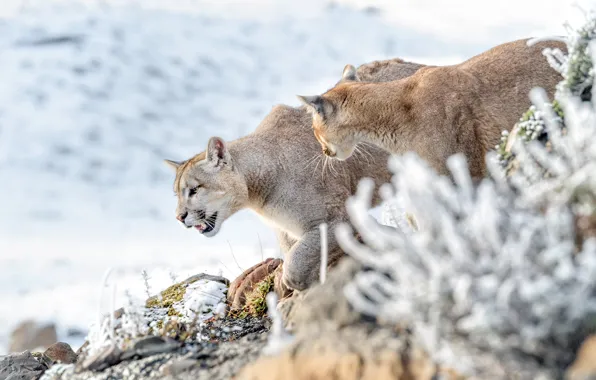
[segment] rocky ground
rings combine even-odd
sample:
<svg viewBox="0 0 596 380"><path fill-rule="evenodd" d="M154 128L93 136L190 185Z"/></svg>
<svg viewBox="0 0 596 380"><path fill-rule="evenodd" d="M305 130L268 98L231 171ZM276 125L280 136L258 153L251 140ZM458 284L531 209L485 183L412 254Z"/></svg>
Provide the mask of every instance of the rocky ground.
<svg viewBox="0 0 596 380"><path fill-rule="evenodd" d="M151 334L136 339L124 347L114 344L105 346L90 355L84 346L78 356L66 345L60 343L41 353L26 352L0 357L0 380L35 379L51 380L124 379L206 379L210 380L237 379L387 379L418 380L471 378L484 379L506 379L514 370L518 379L535 379L540 370L530 359L522 357L508 358L499 357L468 347L464 338L452 337L453 346L461 349L457 353L482 363L485 372L477 377L464 377L455 370L439 364L439 359L428 357L422 345L407 327L382 322L355 312L343 295L342 289L362 267L350 258L343 260L330 274L325 284L316 286L305 292L282 299L272 321L266 316L239 315L238 310L222 318L212 317L202 323L198 334L200 341L181 334L175 337ZM567 373L568 379L588 379L596 374L595 346L593 338L584 343L576 361ZM263 279L280 268L268 261L247 271L238 281ZM239 284L237 280L231 286L235 290L233 298L238 299L237 289L241 288L248 292L257 288L261 282ZM282 321L275 316L283 317L285 330L281 331L273 325Z"/></svg>

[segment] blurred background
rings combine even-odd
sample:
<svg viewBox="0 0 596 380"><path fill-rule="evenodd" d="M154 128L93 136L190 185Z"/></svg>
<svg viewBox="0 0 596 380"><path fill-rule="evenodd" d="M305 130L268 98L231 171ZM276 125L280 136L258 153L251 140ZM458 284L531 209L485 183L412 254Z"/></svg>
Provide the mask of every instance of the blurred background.
<svg viewBox="0 0 596 380"><path fill-rule="evenodd" d="M143 299L146 290L140 271L147 271L152 292L200 271L232 278L264 257L279 256L276 238L270 229L250 212L241 212L225 222L219 235L210 239L180 227L174 218L173 173L162 162L163 158L184 159L205 149L208 138L216 134L230 141L253 131L275 103L298 105L295 95L322 92L338 80L344 65L395 57L435 65L458 63L493 46L519 38L565 34L565 21L574 26L582 23L591 1L551 0L480 1L468 0L299 0L119 0L1 0L0 15L0 354L6 351L11 329L26 319L56 323L59 338L76 346L98 313L125 302L124 292ZM116 295L106 293L101 281L108 268L114 269L107 282L117 285Z"/></svg>

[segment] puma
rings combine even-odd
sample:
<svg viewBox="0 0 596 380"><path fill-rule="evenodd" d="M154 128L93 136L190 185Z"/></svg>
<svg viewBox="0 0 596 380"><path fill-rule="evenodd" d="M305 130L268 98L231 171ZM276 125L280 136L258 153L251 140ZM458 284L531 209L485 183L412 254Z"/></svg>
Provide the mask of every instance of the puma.
<svg viewBox="0 0 596 380"><path fill-rule="evenodd" d="M477 180L485 175L485 154L498 144L503 130L510 130L531 104L528 94L533 87L543 87L551 97L560 78L560 74L551 68L542 53L545 48L557 48L566 52L566 45L561 42L539 42L529 47L525 39L499 45L460 64L449 66L427 66L408 77L381 83L375 83L361 77L352 65L347 65L344 70L342 80L333 88L321 95L298 97L312 113L314 134L326 155L339 160L345 160L352 155L359 143L371 143L394 154L401 154L413 150L440 174L448 174L446 163L447 157L460 152L466 156L472 177Z"/></svg>

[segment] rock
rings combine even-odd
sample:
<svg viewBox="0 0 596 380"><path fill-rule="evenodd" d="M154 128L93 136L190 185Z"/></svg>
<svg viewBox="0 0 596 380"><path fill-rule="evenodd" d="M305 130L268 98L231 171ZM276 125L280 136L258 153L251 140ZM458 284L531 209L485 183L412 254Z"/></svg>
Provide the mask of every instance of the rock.
<svg viewBox="0 0 596 380"><path fill-rule="evenodd" d="M158 354L145 358L126 360L105 368L101 371L77 370L70 370L51 380L163 380L230 380L247 364L256 361L266 341L266 334L262 331L245 335L238 335L237 339L216 343L196 343L192 345L184 345L171 352Z"/></svg>
<svg viewBox="0 0 596 380"><path fill-rule="evenodd" d="M264 261L253 266L245 271L230 284L227 295L227 299L232 309L241 309L244 305L247 295L254 289L255 285L263 280L276 271L276 270L282 263L281 259L268 258Z"/></svg>
<svg viewBox="0 0 596 380"><path fill-rule="evenodd" d="M48 368L37 360L35 358L28 350L21 353L0 356L0 380L34 380L39 378Z"/></svg>
<svg viewBox="0 0 596 380"><path fill-rule="evenodd" d="M54 324L39 324L31 320L27 320L18 325L12 332L8 352L21 352L27 350L46 349L57 342L57 338L56 329Z"/></svg>
<svg viewBox="0 0 596 380"><path fill-rule="evenodd" d="M398 352L384 351L374 358L364 358L355 353L346 353L342 354L335 352L304 354L294 356L290 353L286 353L280 356L271 358L263 358L243 370L236 379L240 380L283 380L287 379L302 380L324 380L328 379L345 380L433 380L436 373L434 366L426 356L422 355L413 360L406 361ZM452 372L445 371L440 379L449 380L457 380L457 375Z"/></svg>
<svg viewBox="0 0 596 380"><path fill-rule="evenodd" d="M185 284L188 284L193 283L199 280L203 280L219 282L227 286L231 285L228 279L221 276L210 275L208 274L202 273L197 275L192 276L182 282Z"/></svg>
<svg viewBox="0 0 596 380"><path fill-rule="evenodd" d="M49 347L43 354L54 362L58 362L66 364L72 364L76 362L78 357L77 355L67 343L57 342Z"/></svg>
<svg viewBox="0 0 596 380"><path fill-rule="evenodd" d="M566 372L566 380L592 380L596 379L596 335L592 335L583 342L578 352L575 360Z"/></svg>
<svg viewBox="0 0 596 380"><path fill-rule="evenodd" d="M143 358L158 354L166 353L173 351L181 346L181 344L173 339L156 336L147 336L136 341L131 349L124 352L121 356L121 360L127 360L133 358Z"/></svg>
<svg viewBox="0 0 596 380"><path fill-rule="evenodd" d="M39 352L33 352L32 354L37 361L44 366L44 367L49 368L55 364L54 361L43 353Z"/></svg>
<svg viewBox="0 0 596 380"><path fill-rule="evenodd" d="M81 369L85 370L96 371L101 371L114 365L121 361L122 352L115 344L111 344L103 349L85 358L81 364Z"/></svg>

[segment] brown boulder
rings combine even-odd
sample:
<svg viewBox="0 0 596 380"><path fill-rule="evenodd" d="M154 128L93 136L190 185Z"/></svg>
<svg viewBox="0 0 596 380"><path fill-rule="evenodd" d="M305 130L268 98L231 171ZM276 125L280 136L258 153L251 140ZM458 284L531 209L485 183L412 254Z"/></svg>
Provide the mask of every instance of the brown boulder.
<svg viewBox="0 0 596 380"><path fill-rule="evenodd" d="M67 343L57 342L49 347L43 354L54 362L58 362L66 364L74 364L77 360L77 355Z"/></svg>
<svg viewBox="0 0 596 380"><path fill-rule="evenodd" d="M253 266L245 271L230 284L227 295L227 299L231 309L239 309L243 307L246 300L246 296L254 289L255 285L267 278L272 273L276 272L276 277L281 277L281 271L277 269L282 267L282 259L277 259L269 258L264 261ZM283 296L285 291L283 289L281 295L277 294L281 297Z"/></svg>

